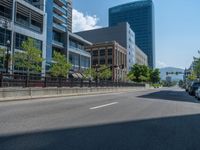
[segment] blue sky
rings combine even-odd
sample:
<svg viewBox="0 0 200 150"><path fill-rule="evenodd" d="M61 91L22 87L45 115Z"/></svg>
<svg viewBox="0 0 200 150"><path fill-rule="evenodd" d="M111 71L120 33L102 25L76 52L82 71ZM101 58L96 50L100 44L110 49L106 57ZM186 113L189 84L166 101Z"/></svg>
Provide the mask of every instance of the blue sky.
<svg viewBox="0 0 200 150"><path fill-rule="evenodd" d="M153 0L155 8L155 28L156 34L155 32L156 52L156 61L157 67L163 67L170 66L184 68L189 66L193 60L193 56L198 56L197 51L200 50L200 10L199 8L200 4L200 0ZM73 7L78 13L82 14L82 17L86 17L85 24L88 24L94 28L108 26L108 8L117 5L133 1L135 0L73 0ZM80 28L83 30L90 29L87 25L87 27L83 26L86 28ZM76 19L80 21L80 24L84 22L80 19Z"/></svg>

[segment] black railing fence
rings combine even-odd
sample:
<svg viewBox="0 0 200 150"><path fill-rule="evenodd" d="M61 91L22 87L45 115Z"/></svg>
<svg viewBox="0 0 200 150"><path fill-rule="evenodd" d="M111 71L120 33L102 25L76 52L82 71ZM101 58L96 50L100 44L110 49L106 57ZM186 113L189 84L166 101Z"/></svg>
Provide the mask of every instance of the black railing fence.
<svg viewBox="0 0 200 150"><path fill-rule="evenodd" d="M1 89L3 87L126 87L130 86L137 87L143 87L146 85L144 84L128 82L117 82L101 80L97 81L88 80L78 79L72 79L74 78L69 79L60 77L50 77L36 76L30 75L32 76L20 75L1 74L0 75L0 85Z"/></svg>

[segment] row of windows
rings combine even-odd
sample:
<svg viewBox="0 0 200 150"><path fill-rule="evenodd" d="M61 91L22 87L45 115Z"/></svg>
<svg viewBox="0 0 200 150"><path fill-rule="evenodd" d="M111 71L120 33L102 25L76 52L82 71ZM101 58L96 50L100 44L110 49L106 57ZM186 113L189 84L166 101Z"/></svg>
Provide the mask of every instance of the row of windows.
<svg viewBox="0 0 200 150"><path fill-rule="evenodd" d="M103 58L99 59L100 60L96 59L93 59L92 61L92 65L100 64L101 65L106 64L106 60ZM112 58L108 58L110 59L107 59L107 64L111 65L113 62L112 63L113 59Z"/></svg>
<svg viewBox="0 0 200 150"><path fill-rule="evenodd" d="M0 16L7 17L5 18L12 19L12 10L8 8L4 7L1 5L0 6Z"/></svg>
<svg viewBox="0 0 200 150"><path fill-rule="evenodd" d="M24 35L17 33L16 32L15 44L15 48L18 49L22 50L22 43L28 39L28 37ZM42 41L35 39L33 39L35 43L35 47L40 50L42 50Z"/></svg>
<svg viewBox="0 0 200 150"><path fill-rule="evenodd" d="M70 39L69 43L70 47L76 48L82 50L84 50L84 46L81 44L75 41Z"/></svg>
<svg viewBox="0 0 200 150"><path fill-rule="evenodd" d="M73 53L70 52L69 55L69 60L71 64L78 66L86 67L90 67L90 58L83 56Z"/></svg>
<svg viewBox="0 0 200 150"><path fill-rule="evenodd" d="M11 31L3 29L4 28L0 28L0 45L5 46L7 46L7 42L8 40L11 41ZM22 44L26 39L27 41L28 37L24 35L17 33L15 35L15 48L18 49L22 50ZM35 45L36 48L42 50L42 41L34 39Z"/></svg>
<svg viewBox="0 0 200 150"><path fill-rule="evenodd" d="M0 45L5 46L7 45L7 42L8 40L11 41L11 31L7 30L3 28L0 28Z"/></svg>
<svg viewBox="0 0 200 150"><path fill-rule="evenodd" d="M106 49L102 49L98 50L93 50L92 53L93 58L94 57L101 56L105 56L107 52L108 57L109 56L112 56L112 49L104 50Z"/></svg>

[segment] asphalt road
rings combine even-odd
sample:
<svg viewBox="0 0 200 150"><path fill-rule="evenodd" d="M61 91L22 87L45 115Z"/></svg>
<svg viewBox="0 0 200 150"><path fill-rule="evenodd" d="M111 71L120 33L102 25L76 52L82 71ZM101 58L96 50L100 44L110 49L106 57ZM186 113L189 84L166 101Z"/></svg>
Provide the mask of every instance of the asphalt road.
<svg viewBox="0 0 200 150"><path fill-rule="evenodd" d="M163 88L164 89L146 90L130 93L117 93L101 95L51 99L45 99L30 101L13 102L5 103L0 103L0 150L200 150L200 103L188 95L183 90L176 88L171 89Z"/></svg>

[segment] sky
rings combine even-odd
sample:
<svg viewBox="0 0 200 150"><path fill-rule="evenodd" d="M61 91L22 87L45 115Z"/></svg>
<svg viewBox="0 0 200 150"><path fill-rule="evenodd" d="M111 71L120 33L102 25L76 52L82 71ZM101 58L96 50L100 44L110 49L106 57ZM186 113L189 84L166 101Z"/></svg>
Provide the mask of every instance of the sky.
<svg viewBox="0 0 200 150"><path fill-rule="evenodd" d="M153 0L154 4L155 12L155 42L156 46L155 50L156 52L156 67L160 68L163 67L169 67L188 68L192 62L194 56L198 56L198 50L200 50L200 0ZM73 31L88 30L108 26L108 8L121 4L134 1L136 0L73 0Z"/></svg>

